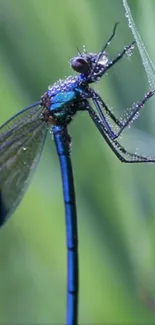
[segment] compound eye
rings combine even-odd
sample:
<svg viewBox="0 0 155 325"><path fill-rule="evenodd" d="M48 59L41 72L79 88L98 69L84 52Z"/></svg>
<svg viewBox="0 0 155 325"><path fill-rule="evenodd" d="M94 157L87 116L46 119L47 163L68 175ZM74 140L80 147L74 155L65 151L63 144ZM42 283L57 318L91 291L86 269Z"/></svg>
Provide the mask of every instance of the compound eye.
<svg viewBox="0 0 155 325"><path fill-rule="evenodd" d="M89 73L89 66L88 62L83 58L81 57L77 57L73 59L71 65L74 70L79 73L85 73L83 74Z"/></svg>

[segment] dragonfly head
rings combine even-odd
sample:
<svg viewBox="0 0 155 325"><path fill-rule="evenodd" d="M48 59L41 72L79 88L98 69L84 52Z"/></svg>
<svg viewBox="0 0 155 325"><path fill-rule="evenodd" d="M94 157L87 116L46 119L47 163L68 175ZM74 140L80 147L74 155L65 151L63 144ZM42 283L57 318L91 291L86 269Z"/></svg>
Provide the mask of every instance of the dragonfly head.
<svg viewBox="0 0 155 325"><path fill-rule="evenodd" d="M82 74L83 78L89 83L92 83L98 80L104 73L108 65L108 58L105 52L103 52L103 51L98 54L94 53L87 53L85 50L83 53L79 53L80 55L71 59L71 65L73 69L74 70L79 73Z"/></svg>

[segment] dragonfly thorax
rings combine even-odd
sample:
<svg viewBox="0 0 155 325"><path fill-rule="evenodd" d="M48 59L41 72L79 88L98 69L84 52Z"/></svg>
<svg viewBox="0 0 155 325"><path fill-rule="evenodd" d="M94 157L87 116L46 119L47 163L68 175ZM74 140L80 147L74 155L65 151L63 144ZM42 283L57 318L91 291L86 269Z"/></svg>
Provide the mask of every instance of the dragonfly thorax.
<svg viewBox="0 0 155 325"><path fill-rule="evenodd" d="M70 76L63 80L60 80L52 85L48 87L48 91L41 97L41 104L45 109L43 113L44 120L54 125L64 124L68 124L72 119L76 112L85 108L86 110L86 99L89 97L88 94L89 85L82 79L80 75L74 77Z"/></svg>

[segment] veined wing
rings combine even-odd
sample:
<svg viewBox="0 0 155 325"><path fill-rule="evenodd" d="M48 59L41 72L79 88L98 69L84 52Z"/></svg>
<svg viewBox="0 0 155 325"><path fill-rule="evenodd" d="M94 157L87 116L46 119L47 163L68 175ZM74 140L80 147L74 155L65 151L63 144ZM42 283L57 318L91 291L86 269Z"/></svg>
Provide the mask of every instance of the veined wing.
<svg viewBox="0 0 155 325"><path fill-rule="evenodd" d="M37 116L41 115L43 109L40 105L39 107L40 102L38 102L36 103L31 105L25 108L24 109L13 116L3 124L0 128L0 146L11 133L12 135L12 131L16 129L16 126L18 129L28 122L33 121L36 117Z"/></svg>
<svg viewBox="0 0 155 325"><path fill-rule="evenodd" d="M41 154L47 131L47 123L42 118L42 114L43 108L36 103L25 109L6 122L0 129L0 227L5 222L18 205L28 185L29 178L33 173L38 162Z"/></svg>

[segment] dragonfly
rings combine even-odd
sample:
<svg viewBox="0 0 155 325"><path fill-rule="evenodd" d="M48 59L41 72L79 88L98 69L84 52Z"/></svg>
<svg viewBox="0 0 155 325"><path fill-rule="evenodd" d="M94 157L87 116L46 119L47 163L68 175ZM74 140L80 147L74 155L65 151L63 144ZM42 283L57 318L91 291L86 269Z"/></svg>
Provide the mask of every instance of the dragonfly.
<svg viewBox="0 0 155 325"><path fill-rule="evenodd" d="M78 51L78 55L70 60L71 67L77 74L58 81L48 87L48 89L40 98L40 100L24 109L11 118L0 127L0 226L2 226L14 212L21 200L28 186L31 177L39 161L42 151L48 130L52 131L56 147L61 170L66 223L67 253L67 302L66 325L78 325L79 284L78 242L76 203L73 174L71 160L71 137L68 132L68 126L78 112L87 112L102 136L113 152L120 161L126 163L142 163L155 162L155 158L139 155L135 153L128 152L126 148L121 145L118 139L122 133L130 124L135 118L138 112L143 108L145 103L154 95L155 90L151 90L144 95L143 99L133 106L125 120L119 120L110 108L106 104L99 94L90 86L96 82L127 54L135 47L135 41L123 48L122 52L118 53L114 59L110 60L107 54L107 49L115 35L118 22L114 26L112 34L99 53L92 53L88 52L84 48L82 52ZM113 126L113 123L117 128L117 132Z"/></svg>

